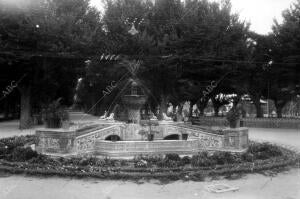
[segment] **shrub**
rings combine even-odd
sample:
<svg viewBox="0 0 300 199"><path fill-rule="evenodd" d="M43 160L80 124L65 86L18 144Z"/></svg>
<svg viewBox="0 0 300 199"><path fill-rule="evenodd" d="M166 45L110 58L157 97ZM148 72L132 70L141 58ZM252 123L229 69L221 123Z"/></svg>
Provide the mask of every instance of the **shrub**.
<svg viewBox="0 0 300 199"><path fill-rule="evenodd" d="M234 155L228 152L224 152L220 151L214 152L210 157L206 151L203 152L201 152L198 154L193 156L191 160L191 165L195 167L206 167L218 165L230 164L234 163L238 163L242 162L242 159L240 155Z"/></svg>
<svg viewBox="0 0 300 199"><path fill-rule="evenodd" d="M213 159L209 158L208 154L205 150L204 152L201 152L196 155L192 156L191 161L191 165L195 167L205 167L213 165L216 163Z"/></svg>
<svg viewBox="0 0 300 199"><path fill-rule="evenodd" d="M163 159L157 163L157 166L163 168L173 168L181 166L183 166L181 161L176 161L168 159Z"/></svg>
<svg viewBox="0 0 300 199"><path fill-rule="evenodd" d="M182 164L184 165L191 164L191 158L188 156L184 156L181 160Z"/></svg>
<svg viewBox="0 0 300 199"><path fill-rule="evenodd" d="M104 162L106 164L103 164L107 167L114 167L116 162L116 160L108 158L109 157L105 157Z"/></svg>
<svg viewBox="0 0 300 199"><path fill-rule="evenodd" d="M263 159L261 160L267 159L271 157L273 157L282 156L283 154L280 148L274 145L267 143L253 143L249 145L248 153L252 153L254 157L254 159Z"/></svg>
<svg viewBox="0 0 300 199"><path fill-rule="evenodd" d="M37 157L34 157L28 161L29 163L38 164L44 165L47 164L53 160L44 155L40 154L38 154Z"/></svg>
<svg viewBox="0 0 300 199"><path fill-rule="evenodd" d="M144 161L146 161L148 166L151 166L156 165L164 159L162 155L138 155L140 156L135 156L133 160L134 164L138 164L136 163L139 162L143 160Z"/></svg>
<svg viewBox="0 0 300 199"><path fill-rule="evenodd" d="M11 153L13 149L19 146L23 146L29 143L37 143L37 137L34 135L29 135L25 136L18 136L6 138L1 139L0 142L0 148L5 148L8 150L5 152L10 153Z"/></svg>
<svg viewBox="0 0 300 199"><path fill-rule="evenodd" d="M81 159L82 158L75 157L70 158L66 159L68 158L60 158L59 161L60 162L64 164L73 165L79 165L79 163Z"/></svg>
<svg viewBox="0 0 300 199"><path fill-rule="evenodd" d="M79 162L79 166L85 166L89 165L89 162L87 158L82 158Z"/></svg>
<svg viewBox="0 0 300 199"><path fill-rule="evenodd" d="M23 147L19 147L19 146L15 148L12 153L10 157L11 159L11 160L15 161L19 161L21 162L29 160L33 158L34 158L38 157L38 153L37 152L32 150L30 147L25 148Z"/></svg>
<svg viewBox="0 0 300 199"><path fill-rule="evenodd" d="M148 163L147 162L146 160L140 160L136 162L135 162L134 166L136 167L134 168L147 168Z"/></svg>
<svg viewBox="0 0 300 199"><path fill-rule="evenodd" d="M98 159L96 162L95 166L102 167L106 166L105 165L105 160L103 159Z"/></svg>
<svg viewBox="0 0 300 199"><path fill-rule="evenodd" d="M17 162L17 160L24 161L23 159L26 158L25 155L30 156L30 150L33 152L31 149L24 149L24 146L29 143L37 143L37 139L36 136L30 135L31 136L27 135L28 136L18 136L0 139L0 158L7 159L5 160L10 160L15 159ZM24 157L20 157L23 155L25 156ZM27 154L23 154L24 153L25 153Z"/></svg>
<svg viewBox="0 0 300 199"><path fill-rule="evenodd" d="M181 159L179 155L177 154L166 154L165 158L166 160L179 161L177 162L181 161Z"/></svg>
<svg viewBox="0 0 300 199"><path fill-rule="evenodd" d="M85 160L84 164L81 165L83 166L90 165L91 166L96 165L97 161L97 158L95 157L87 157L89 158L85 158Z"/></svg>
<svg viewBox="0 0 300 199"><path fill-rule="evenodd" d="M181 160L180 156L177 154L166 154L164 158L161 157L157 158L155 163L158 167L167 168L172 168L177 167L185 165L184 164ZM152 163L154 163L153 161Z"/></svg>
<svg viewBox="0 0 300 199"><path fill-rule="evenodd" d="M228 122L230 127L232 128L236 128L238 125L239 120L241 116L241 109L237 107L232 107L230 111L226 114L226 118Z"/></svg>
<svg viewBox="0 0 300 199"><path fill-rule="evenodd" d="M0 159L5 158L7 154L7 149L3 147L0 147Z"/></svg>
<svg viewBox="0 0 300 199"><path fill-rule="evenodd" d="M210 157L215 160L218 165L229 164L234 163L236 158L235 158L234 154L233 156L230 152L226 152L218 151L214 153L212 153L214 154Z"/></svg>
<svg viewBox="0 0 300 199"><path fill-rule="evenodd" d="M252 162L253 162L254 158L254 155L250 152L248 152L243 154L242 153L241 157L243 161Z"/></svg>
<svg viewBox="0 0 300 199"><path fill-rule="evenodd" d="M69 117L68 112L64 110L64 109L61 105L61 98L60 98L55 101L47 106L47 107L43 109L43 118L46 123L47 128L60 128L62 125L62 121L65 121L69 119Z"/></svg>

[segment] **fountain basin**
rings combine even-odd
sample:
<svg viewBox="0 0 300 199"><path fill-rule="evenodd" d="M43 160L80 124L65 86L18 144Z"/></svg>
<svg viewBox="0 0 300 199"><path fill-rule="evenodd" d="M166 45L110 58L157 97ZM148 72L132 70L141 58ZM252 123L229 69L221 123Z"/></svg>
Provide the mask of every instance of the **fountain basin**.
<svg viewBox="0 0 300 199"><path fill-rule="evenodd" d="M222 134L212 131L208 132L193 125L189 125L173 122L158 122L159 126L152 126L151 130L155 132L153 141L147 141L147 137L140 134L141 131L149 131L148 127L137 124L130 124L119 122L112 123L107 127L107 121L98 122L99 127L92 128L84 134L78 134L76 130L74 131L59 129L61 130L52 130L46 129L37 131L37 135L40 141L37 147L37 151L45 154L70 156L77 155L90 155L116 157L132 157L136 155L147 154L163 155L169 153L177 153L183 155L192 155L201 151L220 151L243 152L248 148L248 128L229 129L225 129ZM118 137L118 141L112 141L107 139L111 137ZM167 140L165 139L172 136L178 138L178 140Z"/></svg>
<svg viewBox="0 0 300 199"><path fill-rule="evenodd" d="M152 154L163 155L169 153L175 153L187 155L192 155L200 151L223 151L242 152L246 150L248 146L248 129L244 128L234 129L228 129L221 132L212 130L205 129L186 123L174 122L165 117L166 121L157 121L154 116L149 120L141 120L141 107L147 102L147 97L137 80L129 79L131 84L129 88L122 97L123 104L125 108L124 114L127 115L124 120L128 123L114 120L114 113L109 117L73 130L68 129L56 130L45 129L37 131L39 142L37 149L41 153L56 155L90 155L116 157L131 157L137 155Z"/></svg>

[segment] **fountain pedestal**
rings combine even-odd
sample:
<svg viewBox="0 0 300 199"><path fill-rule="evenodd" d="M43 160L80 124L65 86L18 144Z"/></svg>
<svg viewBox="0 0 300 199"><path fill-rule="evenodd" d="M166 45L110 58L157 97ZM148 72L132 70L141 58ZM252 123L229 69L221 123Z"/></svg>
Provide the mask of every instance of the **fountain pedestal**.
<svg viewBox="0 0 300 199"><path fill-rule="evenodd" d="M141 117L140 111L141 107L145 104L147 97L143 95L124 95L122 99L125 106L127 110L127 117L128 121L135 123L140 123Z"/></svg>
<svg viewBox="0 0 300 199"><path fill-rule="evenodd" d="M127 93L127 94L122 97L122 100L126 108L127 114L128 114L127 117L128 121L134 123L139 124L141 119L140 109L146 102L147 98L144 94L141 89L138 85L134 80L132 80L130 88Z"/></svg>

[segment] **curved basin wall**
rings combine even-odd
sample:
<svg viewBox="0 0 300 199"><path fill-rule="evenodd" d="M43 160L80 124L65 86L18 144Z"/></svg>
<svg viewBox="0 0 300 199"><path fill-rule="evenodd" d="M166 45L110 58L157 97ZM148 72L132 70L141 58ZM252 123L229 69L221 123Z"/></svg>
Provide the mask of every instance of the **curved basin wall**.
<svg viewBox="0 0 300 199"><path fill-rule="evenodd" d="M185 154L187 155L192 153L196 153L198 150L198 141L196 140L183 141L175 140L171 140L165 141L161 140L157 141L131 141L111 142L107 141L97 140L95 147L95 154L98 155L116 157L141 155L142 154L166 154L170 153Z"/></svg>
<svg viewBox="0 0 300 199"><path fill-rule="evenodd" d="M113 156L130 156L142 154L164 154L169 153L192 154L202 150L219 150L237 152L241 152L246 150L248 146L248 128L228 129L224 130L224 135L221 135L205 132L200 129L194 129L188 126L164 125L159 126L155 129L160 130L158 134L155 134L154 141L142 141L141 136L137 133L140 129L135 126L121 124L117 124L106 128L99 129L83 135L77 136L76 132L72 131L54 130L45 129L36 131L36 133L39 139L39 143L37 147L38 152L49 153L58 155L63 154L67 155L90 154ZM109 136L117 136L121 138L121 141L113 142L104 140ZM164 140L162 139L169 135L178 135L180 140ZM126 141L126 138L132 138L135 137L140 140ZM128 130L134 130L132 135L128 135ZM183 134L188 135L187 140L183 140Z"/></svg>

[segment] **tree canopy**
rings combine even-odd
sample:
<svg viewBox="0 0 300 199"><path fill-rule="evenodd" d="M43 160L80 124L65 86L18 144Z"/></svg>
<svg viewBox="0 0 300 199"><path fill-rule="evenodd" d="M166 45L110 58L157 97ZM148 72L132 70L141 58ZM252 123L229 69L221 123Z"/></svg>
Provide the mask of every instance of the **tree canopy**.
<svg viewBox="0 0 300 199"><path fill-rule="evenodd" d="M85 110L98 115L107 110L112 111L118 102L120 93L127 84L126 80L132 75L132 66L139 66L134 75L138 79L149 96L148 104L154 113L159 106L160 114L165 113L170 102L181 111L184 101L190 101L191 107L196 103L201 113L211 98L216 115L221 106L230 102L224 95L234 94L236 104L243 95L248 95L255 106L258 117L262 117L261 99L273 99L279 116L282 117L282 107L299 94L300 85L299 81L300 45L299 41L300 21L299 0L283 13L284 20L282 25L275 21L272 34L260 35L249 30L250 24L240 20L239 15L232 12L230 1L212 2L205 0L159 0L155 1L147 0L105 0L105 12L101 13L89 5L89 0L22 0L17 6L0 0L0 52L1 76L0 87L4 90L12 81L25 76L19 84L16 92L4 98L6 108L12 103L21 110L21 128L25 128L34 113L40 111L43 106L62 96L65 105L80 104Z"/></svg>

